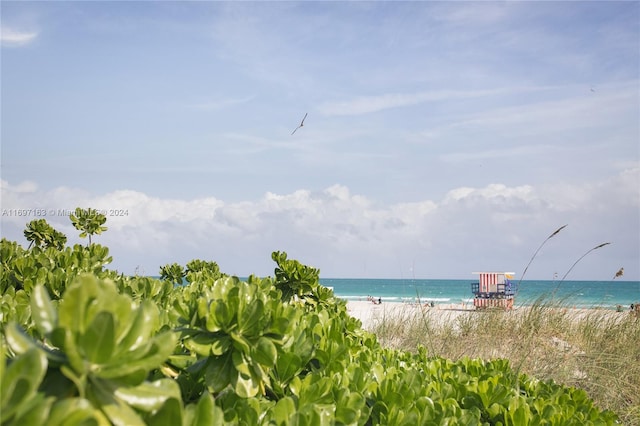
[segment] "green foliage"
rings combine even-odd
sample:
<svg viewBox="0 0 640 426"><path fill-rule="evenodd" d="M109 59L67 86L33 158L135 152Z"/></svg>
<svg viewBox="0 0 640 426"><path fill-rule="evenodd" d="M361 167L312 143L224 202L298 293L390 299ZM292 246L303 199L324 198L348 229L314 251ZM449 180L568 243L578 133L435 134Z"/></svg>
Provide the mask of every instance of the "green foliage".
<svg viewBox="0 0 640 426"><path fill-rule="evenodd" d="M49 225L45 219L37 219L39 220L34 220L28 223L24 233L25 238L31 243L29 247L33 246L43 248L47 248L52 247L59 250L63 249L67 240L66 236Z"/></svg>
<svg viewBox="0 0 640 426"><path fill-rule="evenodd" d="M287 259L287 254L283 252L273 252L272 259L276 262L277 266L275 270L276 286L282 293L283 300L290 300L295 297L313 300L318 298L316 292L319 288L319 269L306 266L295 260L291 260Z"/></svg>
<svg viewBox="0 0 640 426"><path fill-rule="evenodd" d="M462 359L456 362L429 355L423 347L414 353L380 347L376 336L363 330L359 321L348 315L345 303L319 284L319 271L288 259L286 253L274 252L275 277L239 279L221 273L216 262L190 261L185 268L175 263L162 268L162 280L145 277L127 277L104 269L109 251L100 246L28 250L2 239L0 319L2 346L0 410L2 424L34 424L219 425L226 424L271 425L563 424L614 424L615 414L596 408L584 391L516 374L505 360Z"/></svg>
<svg viewBox="0 0 640 426"><path fill-rule="evenodd" d="M173 284L182 284L184 278L186 274L182 266L177 263L164 265L160 269L160 279L169 282Z"/></svg>
<svg viewBox="0 0 640 426"><path fill-rule="evenodd" d="M209 262L196 259L186 263L186 270L185 274L187 282L191 283L208 278L217 279L227 275L221 272L217 262Z"/></svg>
<svg viewBox="0 0 640 426"><path fill-rule="evenodd" d="M78 207L73 214L70 214L70 219L74 227L81 232L79 235L82 239L88 236L89 241L88 245L91 245L91 235L98 235L107 230L107 227L103 226L106 221L106 216L91 208L85 209Z"/></svg>
<svg viewBox="0 0 640 426"><path fill-rule="evenodd" d="M52 296L57 299L72 279L80 273L89 272L100 276L115 275L103 268L112 261L108 248L97 244L85 247L78 244L59 250L54 248L26 250L14 242L3 239L0 242L0 253L2 257L2 265L0 279L0 292L5 293L8 288L23 289L29 293L37 283L46 285Z"/></svg>
<svg viewBox="0 0 640 426"><path fill-rule="evenodd" d="M181 420L180 388L171 379L148 380L150 373L164 362L175 348L176 338L173 332L156 332L158 325L158 310L151 302L145 301L135 306L129 297L118 293L113 281L96 279L93 275L81 275L70 285L56 309L43 286L34 287L31 300L35 332L33 338L25 335L16 323L10 323L4 330L8 348L15 356L14 362L21 361L37 367L43 365L45 374L33 377L27 389L31 392L41 386L44 398L61 394L87 402L82 404L98 410L113 424L143 424L157 416L168 404L178 406L180 411L167 413ZM44 363L48 358L49 368ZM48 394L55 389L54 395Z"/></svg>

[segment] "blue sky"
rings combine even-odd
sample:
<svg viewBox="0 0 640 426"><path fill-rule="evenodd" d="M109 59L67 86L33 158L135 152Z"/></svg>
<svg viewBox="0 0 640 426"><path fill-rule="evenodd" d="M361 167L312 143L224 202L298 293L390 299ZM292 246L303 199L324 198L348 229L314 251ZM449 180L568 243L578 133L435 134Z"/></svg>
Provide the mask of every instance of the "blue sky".
<svg viewBox="0 0 640 426"><path fill-rule="evenodd" d="M225 273L271 275L271 251L279 250L320 269L323 277L381 277L468 278L474 270L522 270L537 247L552 231L565 224L569 226L547 244L527 273L527 278L549 279L556 273L563 275L577 258L601 242L613 243L588 255L568 278L607 280L622 266L627 279L640 280L640 92L639 88L640 4L631 2L2 2L2 236L21 241L25 223L37 216L17 217L16 209L45 208L48 221L78 242L67 218L53 212L78 206L127 211L127 217L108 216L109 231L95 240L111 247L115 268L130 274L137 266L154 275L162 264L199 258L217 261ZM306 112L305 126L291 135Z"/></svg>

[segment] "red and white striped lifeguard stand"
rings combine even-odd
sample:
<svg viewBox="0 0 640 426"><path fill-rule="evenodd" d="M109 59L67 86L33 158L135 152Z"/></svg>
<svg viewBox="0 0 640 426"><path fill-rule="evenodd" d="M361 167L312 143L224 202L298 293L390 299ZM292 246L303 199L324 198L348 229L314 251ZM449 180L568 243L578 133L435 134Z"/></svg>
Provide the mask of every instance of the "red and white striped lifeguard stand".
<svg viewBox="0 0 640 426"><path fill-rule="evenodd" d="M516 291L517 283L512 281L515 274L512 272L474 272L473 274L479 275L479 281L471 284L473 292L475 296L473 302L476 309L491 308L502 308L508 310L513 309Z"/></svg>

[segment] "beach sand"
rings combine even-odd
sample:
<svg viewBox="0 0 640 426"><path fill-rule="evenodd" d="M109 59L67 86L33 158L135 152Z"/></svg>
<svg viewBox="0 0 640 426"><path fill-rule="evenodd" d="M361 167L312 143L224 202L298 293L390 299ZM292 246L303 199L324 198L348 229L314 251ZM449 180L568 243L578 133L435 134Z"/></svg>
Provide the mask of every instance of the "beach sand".
<svg viewBox="0 0 640 426"><path fill-rule="evenodd" d="M467 315L475 311L474 305L454 304L438 304L434 306L406 303L389 303L375 304L369 301L347 301L347 310L351 316L360 320L365 330L371 330L381 323L387 318L402 318L413 317L417 315L423 315L428 316L430 320L442 324L453 321L458 317L462 315Z"/></svg>
<svg viewBox="0 0 640 426"><path fill-rule="evenodd" d="M433 307L425 304L397 303L389 303L375 304L369 301L347 301L347 310L351 316L360 320L364 329L370 331L388 319L409 318L423 317L429 320L431 324L436 325L454 324L457 318L466 315L472 315L477 312L473 304L437 304ZM567 318L580 319L591 314L603 314L611 318L623 318L625 314L612 310L562 307L544 309L557 309L567 313ZM515 307L512 312L516 314L526 314L528 306Z"/></svg>

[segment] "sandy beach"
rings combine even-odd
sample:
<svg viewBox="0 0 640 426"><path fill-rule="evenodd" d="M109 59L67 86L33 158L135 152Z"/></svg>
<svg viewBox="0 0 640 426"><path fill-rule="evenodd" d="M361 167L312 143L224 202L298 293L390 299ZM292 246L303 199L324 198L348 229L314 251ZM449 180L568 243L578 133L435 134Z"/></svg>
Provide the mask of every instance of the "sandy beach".
<svg viewBox="0 0 640 426"><path fill-rule="evenodd" d="M364 329L370 330L382 322L387 318L404 318L413 317L416 315L426 315L432 320L442 324L453 320L462 315L467 315L475 311L474 305L454 304L437 304L433 307L424 304L398 303L389 303L375 304L369 301L347 301L347 309L351 316L358 319L362 322Z"/></svg>
<svg viewBox="0 0 640 426"><path fill-rule="evenodd" d="M347 309L350 315L360 320L365 330L372 330L386 319L414 318L418 315L428 318L433 325L453 324L459 316L472 315L478 312L472 304L438 304L431 306L424 304L400 303L388 303L376 304L370 301L347 301ZM590 314L597 313L604 313L612 318L621 318L629 311L617 312L613 310L603 309L573 308L554 307L545 309L558 309L570 313L569 318L580 319ZM530 307L522 306L508 312L522 313Z"/></svg>
<svg viewBox="0 0 640 426"><path fill-rule="evenodd" d="M623 310L597 307L584 308L558 303L546 303L516 306L513 310L476 310L473 305L396 303L390 302L375 304L370 301L348 301L346 306L349 314L362 322L363 329L375 333L378 343L386 348L414 351L421 346L429 355L455 360L463 358L505 359L520 372L543 380L551 380L582 388L596 396L599 404L616 410L630 421L621 424L638 424L636 410L640 386L640 369L637 362L639 354L638 337L640 330L640 310L634 312L628 306Z"/></svg>

